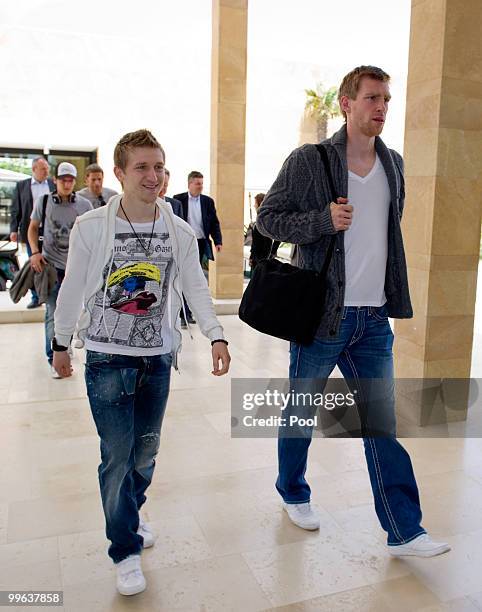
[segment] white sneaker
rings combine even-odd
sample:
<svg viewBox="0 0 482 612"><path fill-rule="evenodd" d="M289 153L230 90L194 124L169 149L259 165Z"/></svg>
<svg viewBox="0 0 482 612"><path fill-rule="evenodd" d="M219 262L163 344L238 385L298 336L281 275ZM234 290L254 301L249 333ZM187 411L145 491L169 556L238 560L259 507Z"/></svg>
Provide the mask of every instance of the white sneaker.
<svg viewBox="0 0 482 612"><path fill-rule="evenodd" d="M116 564L117 578L116 585L120 594L125 595L134 595L146 590L146 581L142 572L140 555L130 555L127 558Z"/></svg>
<svg viewBox="0 0 482 612"><path fill-rule="evenodd" d="M148 524L139 516L139 525L137 533L143 537L143 548L149 548L153 546L155 541L153 532Z"/></svg>
<svg viewBox="0 0 482 612"><path fill-rule="evenodd" d="M291 504L283 503L283 507L292 522L299 527L306 530L317 530L320 526L320 520L318 515L311 507L309 502L305 503L299 504Z"/></svg>
<svg viewBox="0 0 482 612"><path fill-rule="evenodd" d="M61 377L55 369L53 365L50 366L51 370L51 377L54 379L60 379Z"/></svg>
<svg viewBox="0 0 482 612"><path fill-rule="evenodd" d="M392 556L407 556L430 557L442 554L449 551L451 548L448 543L440 542L434 542L428 534L424 533L409 542L405 544L388 546L389 551Z"/></svg>

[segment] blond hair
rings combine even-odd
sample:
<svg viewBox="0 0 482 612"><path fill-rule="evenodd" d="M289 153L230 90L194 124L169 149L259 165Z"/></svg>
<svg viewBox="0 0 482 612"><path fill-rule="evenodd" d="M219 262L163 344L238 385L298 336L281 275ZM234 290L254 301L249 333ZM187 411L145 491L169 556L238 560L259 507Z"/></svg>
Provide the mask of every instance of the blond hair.
<svg viewBox="0 0 482 612"><path fill-rule="evenodd" d="M149 130L145 129L135 131L125 134L118 142L114 150L114 165L125 171L129 151L135 148L146 147L159 148L165 160L165 153L161 145Z"/></svg>
<svg viewBox="0 0 482 612"><path fill-rule="evenodd" d="M389 82L390 76L379 67L367 65L369 66L360 66L354 69L346 75L345 75L339 88L338 97L339 105L346 122L347 117L341 106L341 99L344 95L353 100L355 100L357 96L361 80L365 76L384 82Z"/></svg>

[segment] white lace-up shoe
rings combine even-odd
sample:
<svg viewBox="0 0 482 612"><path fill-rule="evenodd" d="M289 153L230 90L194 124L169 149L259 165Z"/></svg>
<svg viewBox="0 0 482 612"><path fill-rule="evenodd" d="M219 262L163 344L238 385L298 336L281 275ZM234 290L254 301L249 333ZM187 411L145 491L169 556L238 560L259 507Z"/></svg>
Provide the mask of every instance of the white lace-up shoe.
<svg viewBox="0 0 482 612"><path fill-rule="evenodd" d="M140 555L130 555L127 558L116 564L117 576L117 588L120 594L129 596L137 594L145 590L146 586L146 581L142 572Z"/></svg>
<svg viewBox="0 0 482 612"><path fill-rule="evenodd" d="M288 504L284 503L283 507L292 522L299 527L306 530L317 530L320 526L320 520L318 515L311 507L310 502L299 504Z"/></svg>
<svg viewBox="0 0 482 612"><path fill-rule="evenodd" d="M392 556L407 556L430 557L439 555L449 551L451 548L448 543L440 542L434 542L428 534L424 533L409 542L405 544L388 546L388 550Z"/></svg>
<svg viewBox="0 0 482 612"><path fill-rule="evenodd" d="M143 537L143 548L149 548L153 546L155 541L153 532L148 524L139 516L139 525L137 533Z"/></svg>

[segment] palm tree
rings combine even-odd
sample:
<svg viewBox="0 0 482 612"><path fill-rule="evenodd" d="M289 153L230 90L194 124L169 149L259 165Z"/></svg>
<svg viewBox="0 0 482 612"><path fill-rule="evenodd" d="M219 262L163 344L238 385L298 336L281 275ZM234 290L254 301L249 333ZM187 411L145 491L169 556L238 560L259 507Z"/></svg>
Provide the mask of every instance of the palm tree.
<svg viewBox="0 0 482 612"><path fill-rule="evenodd" d="M305 109L309 116L313 117L316 121L317 129L317 136L318 142L327 138L327 131L328 119L341 115L337 99L337 88L335 87L324 89L323 85L320 81L316 86L316 89L305 89L306 99Z"/></svg>

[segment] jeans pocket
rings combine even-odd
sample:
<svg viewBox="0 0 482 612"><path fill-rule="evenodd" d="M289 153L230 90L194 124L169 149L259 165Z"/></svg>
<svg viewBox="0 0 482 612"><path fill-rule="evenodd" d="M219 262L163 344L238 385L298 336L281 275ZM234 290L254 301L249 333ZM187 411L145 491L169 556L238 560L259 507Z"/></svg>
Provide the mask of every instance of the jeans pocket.
<svg viewBox="0 0 482 612"><path fill-rule="evenodd" d="M95 351L87 350L86 353L86 366L94 365L99 364L106 363L110 363L112 356L111 354L103 353Z"/></svg>
<svg viewBox="0 0 482 612"><path fill-rule="evenodd" d="M172 352L168 353L167 353L159 355L159 358L163 364L164 365L169 369L172 367L173 360L173 356Z"/></svg>
<svg viewBox="0 0 482 612"><path fill-rule="evenodd" d="M100 410L104 410L107 406L110 409L118 409L123 406L127 408L131 402L136 390L138 369L134 368L113 367L107 362L97 362L86 366L85 376L87 392L92 410L94 414Z"/></svg>
<svg viewBox="0 0 482 612"><path fill-rule="evenodd" d="M387 310L386 305L382 305L384 306L376 307L370 307L371 313L374 319L378 321L385 322L388 320L388 314Z"/></svg>

